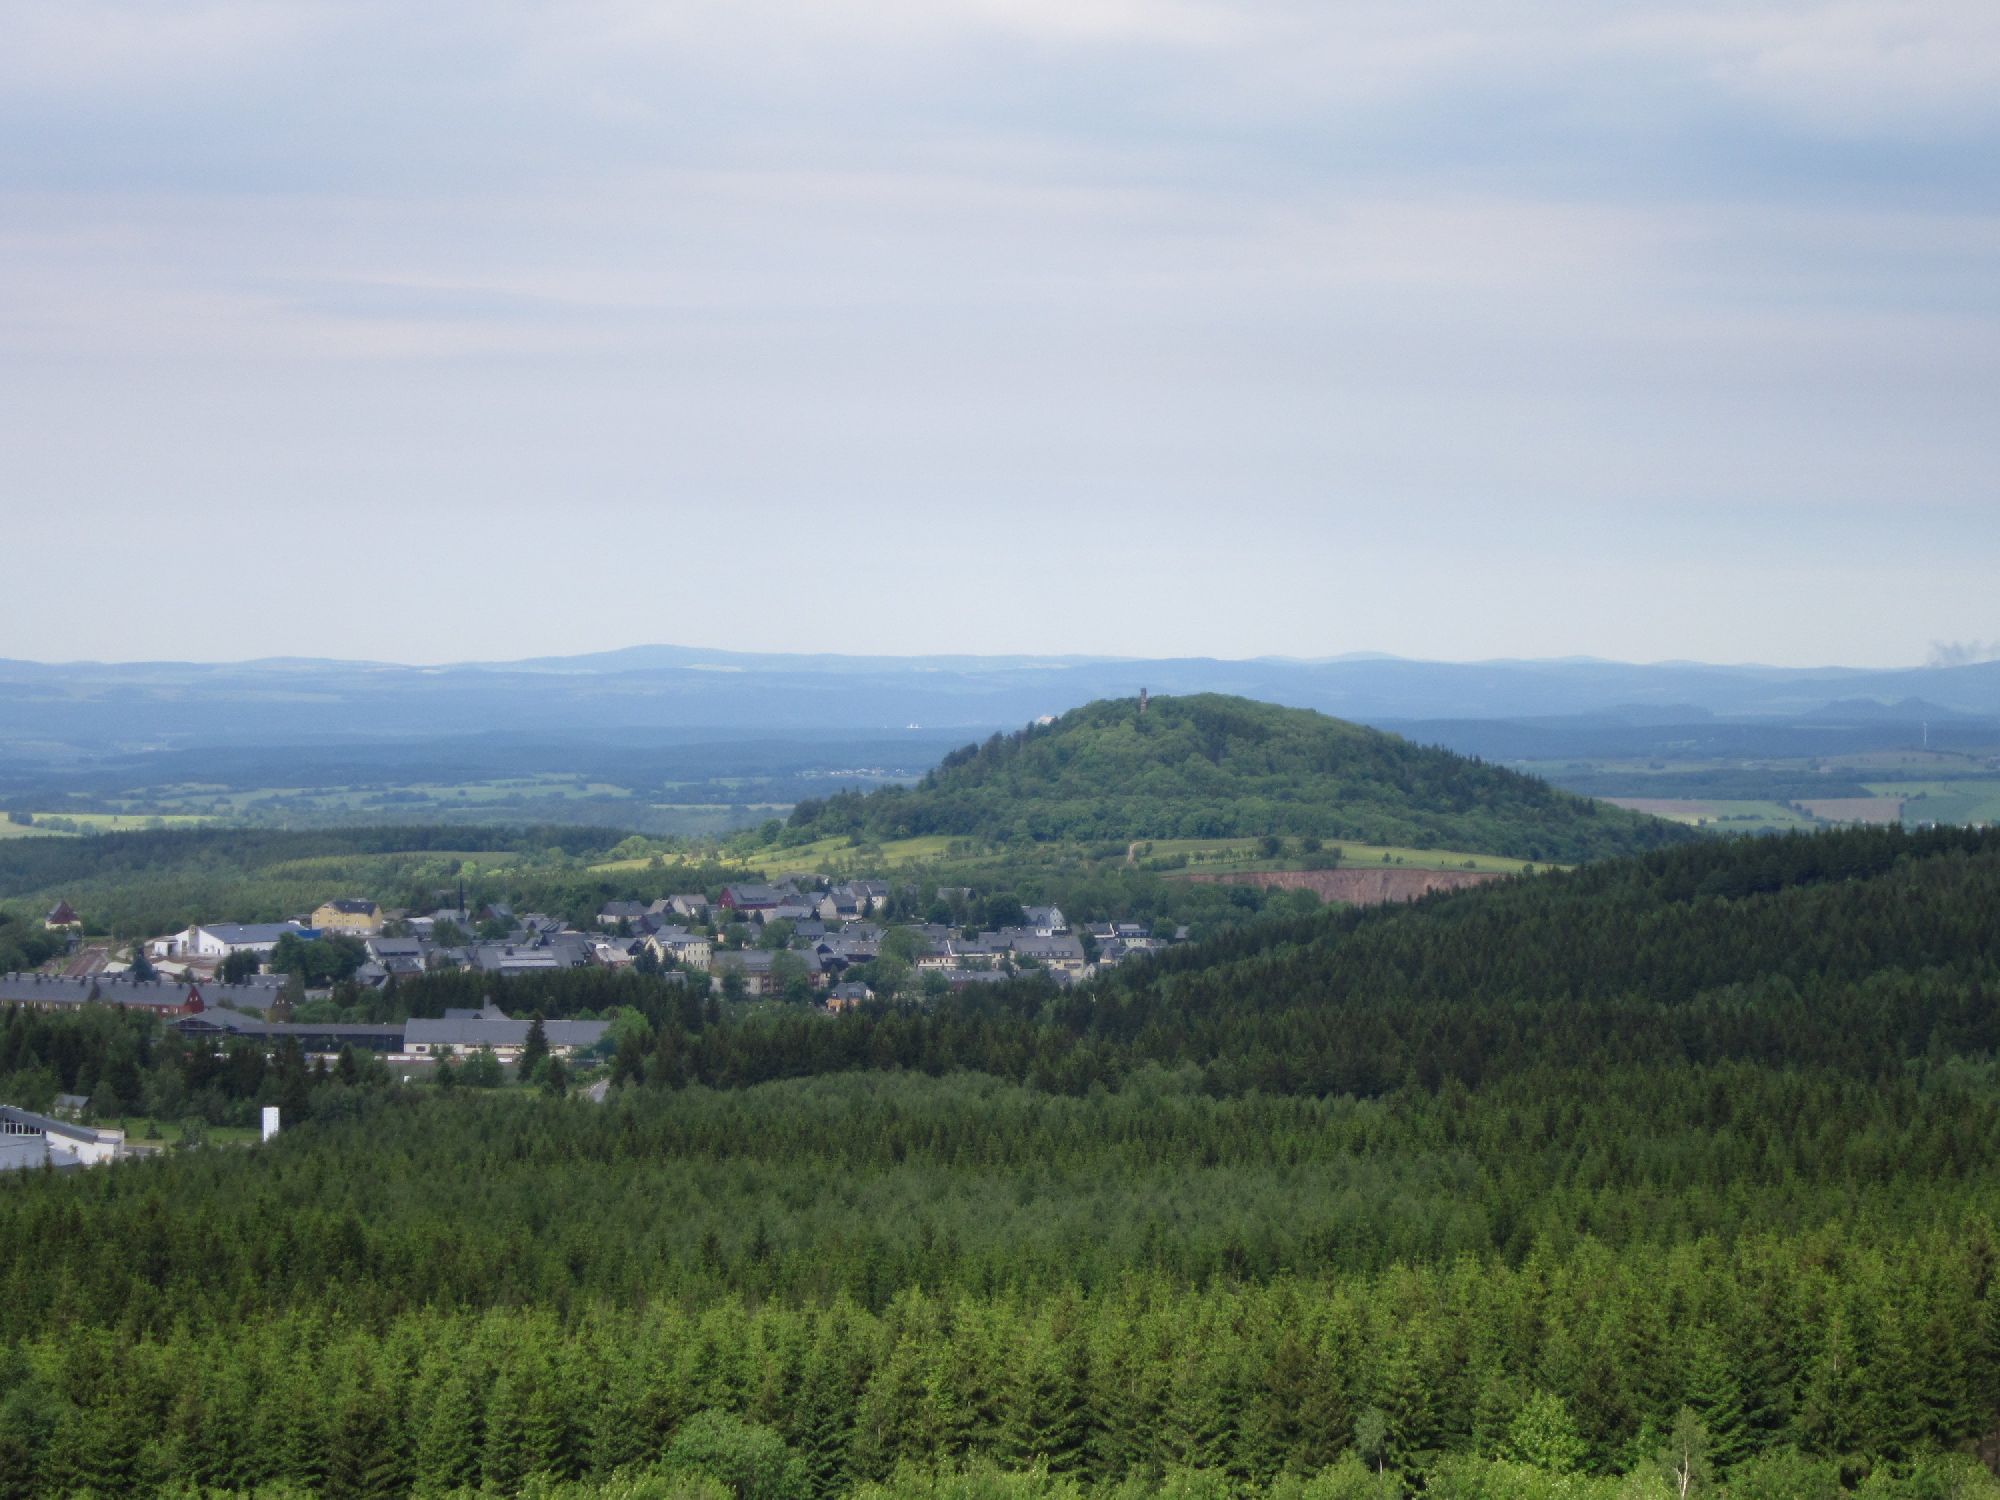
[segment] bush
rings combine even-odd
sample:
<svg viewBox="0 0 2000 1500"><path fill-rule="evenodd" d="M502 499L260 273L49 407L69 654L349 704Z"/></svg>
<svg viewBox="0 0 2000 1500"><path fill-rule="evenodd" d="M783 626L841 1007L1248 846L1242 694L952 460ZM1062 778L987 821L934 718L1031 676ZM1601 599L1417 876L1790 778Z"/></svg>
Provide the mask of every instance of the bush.
<svg viewBox="0 0 2000 1500"><path fill-rule="evenodd" d="M703 1410L682 1424L662 1458L662 1468L671 1475L700 1476L720 1482L739 1500L807 1500L809 1489L805 1466L776 1432L715 1410Z"/></svg>

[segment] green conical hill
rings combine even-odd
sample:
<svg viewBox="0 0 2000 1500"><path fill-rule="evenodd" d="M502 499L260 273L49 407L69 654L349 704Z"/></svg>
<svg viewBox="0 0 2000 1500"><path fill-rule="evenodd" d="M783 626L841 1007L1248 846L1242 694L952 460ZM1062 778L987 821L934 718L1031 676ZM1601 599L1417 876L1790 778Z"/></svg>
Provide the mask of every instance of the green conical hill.
<svg viewBox="0 0 2000 1500"><path fill-rule="evenodd" d="M1321 714L1220 695L1154 698L1142 715L1138 699L1096 701L1052 721L953 752L917 785L800 803L791 820L796 834L884 839L940 834L1013 842L1083 841L1280 835L1453 849L1569 863L1652 848L1695 837L1682 827L1561 792L1544 781Z"/></svg>

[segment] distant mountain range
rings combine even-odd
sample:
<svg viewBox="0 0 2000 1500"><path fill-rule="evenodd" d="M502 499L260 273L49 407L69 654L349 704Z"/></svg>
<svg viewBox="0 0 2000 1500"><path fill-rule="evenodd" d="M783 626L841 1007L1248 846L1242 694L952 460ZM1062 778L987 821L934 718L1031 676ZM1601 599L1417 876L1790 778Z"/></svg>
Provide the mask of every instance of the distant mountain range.
<svg viewBox="0 0 2000 1500"><path fill-rule="evenodd" d="M1986 733L2000 722L2000 662L1906 669L1783 668L1674 662L1639 665L1584 659L1444 663L1362 655L1325 660L1168 658L777 655L669 646L646 646L589 655L434 666L281 658L228 664L0 662L0 752L53 758L113 751L515 732L586 736L609 731L646 731L666 738L923 730L976 732L1026 723L1100 698L1217 692L1310 709L1422 735L1426 726L1537 725L1624 735L1665 725L1800 726L1819 734L1931 720L1937 732Z"/></svg>

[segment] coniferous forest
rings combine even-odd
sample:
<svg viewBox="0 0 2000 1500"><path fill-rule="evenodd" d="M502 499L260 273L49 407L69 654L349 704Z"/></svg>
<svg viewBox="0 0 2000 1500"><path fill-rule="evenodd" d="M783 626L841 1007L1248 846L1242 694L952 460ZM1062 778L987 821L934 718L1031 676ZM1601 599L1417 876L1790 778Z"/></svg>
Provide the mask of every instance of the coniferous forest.
<svg viewBox="0 0 2000 1500"><path fill-rule="evenodd" d="M286 1102L297 1124L271 1143L0 1182L0 1495L495 1495L829 1497L1666 1497L1990 1496L2000 1409L2000 834L1883 830L1691 845L1393 908L1265 920L1062 992L1035 978L921 1005L727 1015L699 1003L635 1006L602 1104L532 1091L404 1086L377 1066L308 1071L293 1057L192 1055L129 1018L5 1016L0 1073L73 1079L130 1067L135 1084Z"/></svg>

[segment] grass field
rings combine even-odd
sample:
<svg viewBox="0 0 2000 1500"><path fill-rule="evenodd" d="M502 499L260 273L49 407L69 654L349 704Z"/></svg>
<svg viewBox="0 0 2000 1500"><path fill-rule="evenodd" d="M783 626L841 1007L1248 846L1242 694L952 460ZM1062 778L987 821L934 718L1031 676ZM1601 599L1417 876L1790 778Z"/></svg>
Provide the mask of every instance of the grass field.
<svg viewBox="0 0 2000 1500"><path fill-rule="evenodd" d="M1722 832L1756 832L1793 829L1802 830L1818 826L1812 819L1778 801L1756 800L1638 798L1614 797L1603 799L1618 806L1698 827L1703 827Z"/></svg>
<svg viewBox="0 0 2000 1500"><path fill-rule="evenodd" d="M2000 822L2000 782L1984 779L1963 781L1941 780L1922 780L1867 783L1869 790L1879 797L1902 799L1902 818L1908 823L1975 824Z"/></svg>
<svg viewBox="0 0 2000 1500"><path fill-rule="evenodd" d="M185 1127L182 1121L155 1120L141 1115L121 1118L100 1119L94 1123L101 1127L123 1129L129 1142L135 1145L170 1147L182 1142ZM261 1131L254 1127L204 1126L205 1138L209 1146L239 1146L253 1143L261 1138ZM148 1130L157 1127L159 1140L146 1140Z"/></svg>
<svg viewBox="0 0 2000 1500"><path fill-rule="evenodd" d="M1518 873L1530 862L1506 857L1458 851L1375 845L1344 841L1327 841L1327 852L1339 847L1346 867L1386 863L1421 869L1467 869L1499 873ZM1146 841L1141 850L1141 861L1186 854L1189 869L1254 871L1297 868L1301 861L1296 858L1266 858L1259 852L1256 838L1198 839Z"/></svg>
<svg viewBox="0 0 2000 1500"><path fill-rule="evenodd" d="M55 811L37 811L31 815L37 820L33 826L23 826L0 820L0 837L137 831L149 829L194 827L215 822L216 818L206 815ZM61 822L61 827L48 826L50 820Z"/></svg>
<svg viewBox="0 0 2000 1500"><path fill-rule="evenodd" d="M1866 798L1822 798L1803 800L1800 804L1815 818L1829 823L1850 824L1854 823L1885 824L1901 822L1904 810L1903 800L1894 797L1874 796Z"/></svg>
<svg viewBox="0 0 2000 1500"><path fill-rule="evenodd" d="M818 873L844 866L863 872L889 872L932 861L949 860L955 865L1018 864L1025 858L1062 858L1082 854L1080 846L1038 845L1022 849L992 848L972 839L933 835L860 846L841 836L785 849L757 851L742 858L745 868L769 879ZM1167 839L1143 841L1138 845L1139 865L1184 855L1187 869L1227 872L1297 868L1299 859L1262 857L1256 838L1231 839ZM1469 869L1500 873L1518 873L1528 861L1468 852L1340 843L1347 865L1391 863L1419 869ZM646 868L650 860L642 858L593 864L593 871L608 873Z"/></svg>

